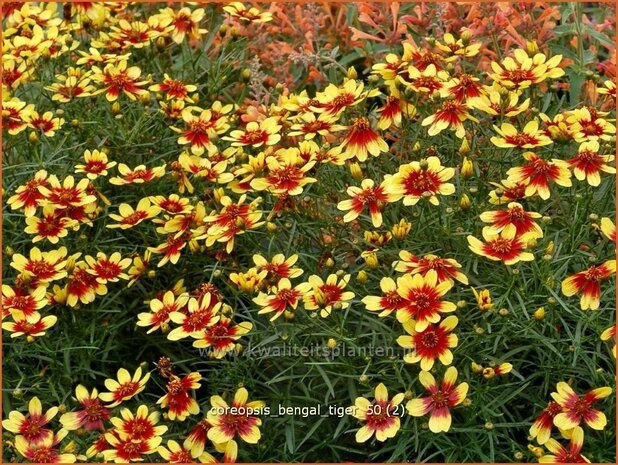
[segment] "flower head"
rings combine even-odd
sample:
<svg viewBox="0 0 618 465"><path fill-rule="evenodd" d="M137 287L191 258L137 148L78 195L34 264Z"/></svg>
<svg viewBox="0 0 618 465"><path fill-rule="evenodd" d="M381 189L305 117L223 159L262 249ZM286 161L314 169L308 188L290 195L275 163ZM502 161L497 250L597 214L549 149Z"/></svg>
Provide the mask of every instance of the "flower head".
<svg viewBox="0 0 618 465"><path fill-rule="evenodd" d="M596 310L599 308L601 295L600 282L608 279L616 273L616 260L609 260L601 265L596 266L592 266L586 270L577 273L565 279L562 283L562 293L569 297L581 292L580 306L582 310Z"/></svg>
<svg viewBox="0 0 618 465"><path fill-rule="evenodd" d="M396 408L404 399L404 393L397 394L391 399L389 399L387 388L383 383L380 383L375 390L373 403L364 397L357 397L355 401L355 417L365 424L356 432L356 442L361 443L365 442L375 434L377 440L382 442L395 436L400 427L400 420Z"/></svg>
<svg viewBox="0 0 618 465"><path fill-rule="evenodd" d="M258 416L260 411L266 404L262 401L257 401L247 402L248 398L248 391L244 388L240 388L236 392L230 406L218 395L212 396L210 400L212 406L207 415L207 419L211 427L208 431L207 435L209 439L215 443L225 443L234 439L237 435L244 441L251 444L257 443L261 437L259 426L261 426L261 420Z"/></svg>
<svg viewBox="0 0 618 465"><path fill-rule="evenodd" d="M138 367L132 377L126 369L120 368L117 373L117 379L106 379L104 383L109 392L104 392L99 394L99 398L104 402L111 402L107 407L114 407L125 401L130 399L145 389L146 384L150 377L150 373L146 373L142 378L142 368Z"/></svg>
<svg viewBox="0 0 618 465"><path fill-rule="evenodd" d="M397 338L397 343L402 347L413 350L404 356L405 363L416 363L420 361L421 369L427 371L431 370L437 358L443 365L451 365L453 358L452 353L450 349L456 347L458 343L458 336L452 333L453 329L458 325L458 319L454 316L449 316L444 319L438 324L433 324L429 325L422 331L416 331L416 322L413 320L408 320L403 324L403 328L408 334Z"/></svg>

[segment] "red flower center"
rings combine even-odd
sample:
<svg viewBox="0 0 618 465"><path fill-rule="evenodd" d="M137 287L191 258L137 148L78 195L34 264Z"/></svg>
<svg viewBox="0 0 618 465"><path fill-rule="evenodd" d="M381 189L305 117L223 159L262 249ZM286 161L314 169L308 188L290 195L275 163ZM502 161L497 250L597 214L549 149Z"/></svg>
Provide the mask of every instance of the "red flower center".
<svg viewBox="0 0 618 465"><path fill-rule="evenodd" d="M431 397L434 405L437 408L442 408L448 406L448 395L441 390L436 391Z"/></svg>
<svg viewBox="0 0 618 465"><path fill-rule="evenodd" d="M499 237L491 242L491 246L493 250L501 254L506 254L510 252L512 248L512 241L508 239Z"/></svg>
<svg viewBox="0 0 618 465"><path fill-rule="evenodd" d="M522 133L523 134L518 134L507 136L505 138L506 142L515 146L520 147L525 146L523 145L530 144L535 145L539 142L537 138L528 134Z"/></svg>
<svg viewBox="0 0 618 465"><path fill-rule="evenodd" d="M433 348L437 346L439 342L440 338L438 336L435 331L429 331L425 332L421 337L421 343L427 348Z"/></svg>

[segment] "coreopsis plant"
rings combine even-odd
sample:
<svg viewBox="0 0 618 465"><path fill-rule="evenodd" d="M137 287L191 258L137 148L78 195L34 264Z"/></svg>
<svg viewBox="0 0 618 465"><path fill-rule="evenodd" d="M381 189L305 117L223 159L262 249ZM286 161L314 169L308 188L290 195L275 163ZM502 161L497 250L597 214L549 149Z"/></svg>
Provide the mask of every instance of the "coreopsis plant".
<svg viewBox="0 0 618 465"><path fill-rule="evenodd" d="M3 341L3 458L8 462L60 463L85 462L394 462L615 462L615 222L615 9L606 3L452 2L344 2L300 4L292 2L2 2L2 115L3 277L1 294Z"/></svg>

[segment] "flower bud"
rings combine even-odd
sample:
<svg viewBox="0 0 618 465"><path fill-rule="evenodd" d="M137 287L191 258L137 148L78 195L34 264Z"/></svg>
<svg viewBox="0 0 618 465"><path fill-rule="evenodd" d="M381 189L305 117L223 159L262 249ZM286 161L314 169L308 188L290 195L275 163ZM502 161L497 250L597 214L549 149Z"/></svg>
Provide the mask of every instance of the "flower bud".
<svg viewBox="0 0 618 465"><path fill-rule="evenodd" d="M114 116L119 115L121 112L121 106L119 102L117 101L113 103L111 107L111 111Z"/></svg>
<svg viewBox="0 0 618 465"><path fill-rule="evenodd" d="M475 361L471 362L471 368L472 372L477 374L483 372L483 368L479 363L478 365Z"/></svg>
<svg viewBox="0 0 618 465"><path fill-rule="evenodd" d="M462 178L466 179L470 177L474 174L474 167L473 162L466 157L464 157L462 164L460 173Z"/></svg>
<svg viewBox="0 0 618 465"><path fill-rule="evenodd" d="M31 143L35 143L39 141L39 139L38 135L35 131L31 131L28 137L29 142Z"/></svg>
<svg viewBox="0 0 618 465"><path fill-rule="evenodd" d="M333 338L329 338L326 344L328 348L332 349L336 348L338 344L337 340Z"/></svg>
<svg viewBox="0 0 618 465"><path fill-rule="evenodd" d="M471 150L468 140L465 137L462 141L462 143L458 151L461 155L467 155Z"/></svg>
<svg viewBox="0 0 618 465"><path fill-rule="evenodd" d="M527 41L526 46L526 52L527 52L529 56L535 55L535 54L539 53L539 48L536 42L537 41Z"/></svg>
<svg viewBox="0 0 618 465"><path fill-rule="evenodd" d="M534 313L533 315L535 320L540 321L544 319L545 315L545 311L544 307L539 307Z"/></svg>
<svg viewBox="0 0 618 465"><path fill-rule="evenodd" d="M266 226L269 233L270 232L272 233L276 232L278 228L276 224L272 222L267 222Z"/></svg>
<svg viewBox="0 0 618 465"><path fill-rule="evenodd" d="M484 368L482 373L484 378L487 379L491 379L495 377L495 372L493 368L487 367L488 368Z"/></svg>
<svg viewBox="0 0 618 465"><path fill-rule="evenodd" d="M363 179L363 174L362 169L358 163L354 162L349 164L349 170L351 175L353 179L359 181Z"/></svg>
<svg viewBox="0 0 618 465"><path fill-rule="evenodd" d="M410 232L411 228L411 223L410 223L404 219L401 219L398 224L393 225L392 230L392 235L398 240L404 240Z"/></svg>
<svg viewBox="0 0 618 465"><path fill-rule="evenodd" d="M353 67L349 67L347 71L347 78L350 79L356 79L358 78L358 74L355 68Z"/></svg>
<svg viewBox="0 0 618 465"><path fill-rule="evenodd" d="M368 278L368 277L367 273L363 270L360 270L357 275L356 280L359 284L363 284L367 282Z"/></svg>
<svg viewBox="0 0 618 465"><path fill-rule="evenodd" d="M465 194L464 194L460 197L459 202L459 206L462 210L466 211L470 209L472 205L469 197Z"/></svg>
<svg viewBox="0 0 618 465"><path fill-rule="evenodd" d="M366 266L371 269L376 269L379 265L379 261L376 253L375 252L371 252L364 255L364 258Z"/></svg>

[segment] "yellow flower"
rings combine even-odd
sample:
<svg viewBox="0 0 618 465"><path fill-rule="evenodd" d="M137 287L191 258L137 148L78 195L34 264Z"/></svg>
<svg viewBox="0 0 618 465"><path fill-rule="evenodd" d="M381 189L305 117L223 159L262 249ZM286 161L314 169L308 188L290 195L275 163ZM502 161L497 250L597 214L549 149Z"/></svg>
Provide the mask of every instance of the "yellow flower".
<svg viewBox="0 0 618 465"><path fill-rule="evenodd" d="M374 401L372 402L362 396L355 399L354 412L354 417L365 424L356 432L356 442L361 443L366 442L375 434L377 440L382 442L395 436L400 428L400 418L397 412L397 406L401 404L405 397L404 393L397 394L391 399L389 399L387 388L382 382L376 388L374 392Z"/></svg>

